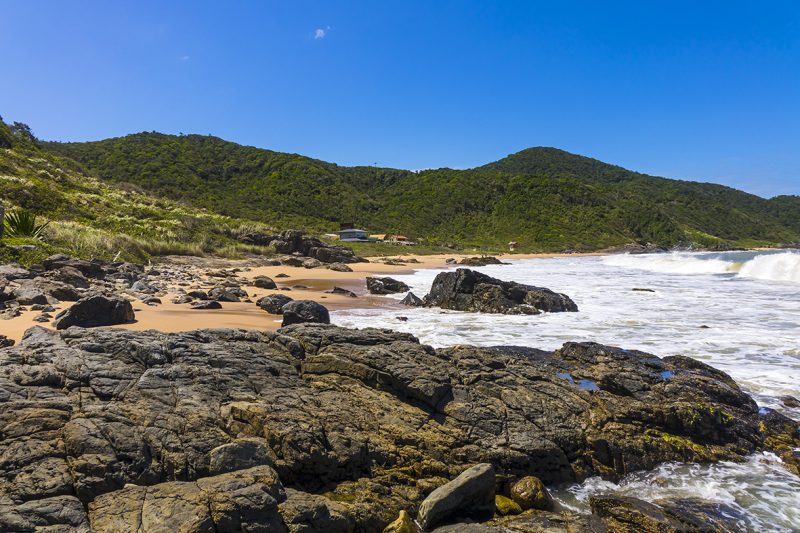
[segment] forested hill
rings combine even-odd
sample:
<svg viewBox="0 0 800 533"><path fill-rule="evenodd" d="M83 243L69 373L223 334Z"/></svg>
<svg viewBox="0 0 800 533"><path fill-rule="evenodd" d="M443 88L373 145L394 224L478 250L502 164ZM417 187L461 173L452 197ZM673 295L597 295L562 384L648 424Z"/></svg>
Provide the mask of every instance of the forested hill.
<svg viewBox="0 0 800 533"><path fill-rule="evenodd" d="M229 215L315 231L335 230L340 222L353 222L375 233L399 232L434 243L499 245L515 239L524 250L597 249L634 242L673 246L757 245L800 241L797 196L768 200L724 186L653 177L552 148L532 148L472 170L437 169L420 172L370 167L344 167L306 157L243 146L205 135L174 136L155 133L142 133L103 141L83 143L42 143L45 148L78 161L103 180L131 184L160 195Z"/></svg>

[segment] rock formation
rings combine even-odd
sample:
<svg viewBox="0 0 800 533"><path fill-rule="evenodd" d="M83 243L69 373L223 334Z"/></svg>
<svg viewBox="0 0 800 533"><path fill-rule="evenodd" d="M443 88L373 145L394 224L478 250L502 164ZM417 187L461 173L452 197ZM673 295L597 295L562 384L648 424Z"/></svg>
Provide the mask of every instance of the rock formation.
<svg viewBox="0 0 800 533"><path fill-rule="evenodd" d="M273 332L210 330L171 334L108 329L29 330L21 343L0 352L0 531L31 531L43 526L60 531L149 531L154 523L173 531L180 520L184 531L379 531L406 510L414 517L426 496L477 463L489 463L504 480L534 475L547 484L580 480L595 474L611 479L667 461L739 460L756 450L800 445L796 423L760 410L727 375L689 357L664 357L588 343L568 343L555 352L516 347L486 348L463 346L434 350L407 334L375 329L354 330L319 324L299 324ZM621 515L609 504L595 505L604 518L535 511L494 519L478 531L538 531L546 523L553 531L580 530Z"/></svg>
<svg viewBox="0 0 800 533"><path fill-rule="evenodd" d="M577 305L567 296L544 288L507 281L502 281L472 270L460 268L454 271L440 273L435 278L429 293L423 298L424 305L446 309L476 312L512 314L538 314L543 311L552 312L577 311Z"/></svg>

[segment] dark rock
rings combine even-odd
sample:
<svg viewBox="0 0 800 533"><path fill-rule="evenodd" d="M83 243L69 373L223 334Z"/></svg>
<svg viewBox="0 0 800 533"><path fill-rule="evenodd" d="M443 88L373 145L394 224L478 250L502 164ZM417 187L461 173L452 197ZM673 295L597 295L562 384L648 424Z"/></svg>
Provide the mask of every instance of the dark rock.
<svg viewBox="0 0 800 533"><path fill-rule="evenodd" d="M128 323L135 320L135 315L130 302L121 298L113 298L97 295L79 300L69 308L56 315L55 326L58 330L65 329L71 326L77 326L86 328Z"/></svg>
<svg viewBox="0 0 800 533"><path fill-rule="evenodd" d="M476 267L492 265L501 265L508 264L501 261L497 258L492 256L479 256L473 257L464 258L458 263L465 266L471 266Z"/></svg>
<svg viewBox="0 0 800 533"><path fill-rule="evenodd" d="M73 268L81 272L87 278L101 279L105 277L104 264L102 261L88 261L76 259L70 257L62 254L58 254L50 257L43 261L43 266L49 271L58 270L67 267Z"/></svg>
<svg viewBox="0 0 800 533"><path fill-rule="evenodd" d="M313 258L310 258L304 261L303 260L302 266L307 269L309 269L318 268L323 266L323 263L317 259Z"/></svg>
<svg viewBox="0 0 800 533"><path fill-rule="evenodd" d="M511 282L502 281L472 270L460 268L452 272L443 272L437 275L429 293L423 300L426 306L464 311L511 314L537 314L543 311L550 312L577 311L577 306L568 296L543 288Z"/></svg>
<svg viewBox="0 0 800 533"><path fill-rule="evenodd" d="M187 291L186 295L193 298L200 300L209 300L209 296L205 291L199 290L192 290L188 292Z"/></svg>
<svg viewBox="0 0 800 533"><path fill-rule="evenodd" d="M407 306L418 307L424 306L423 300L417 297L413 292L409 292L400 302L402 304Z"/></svg>
<svg viewBox="0 0 800 533"><path fill-rule="evenodd" d="M187 294L184 294L173 298L172 303L177 304L185 304L193 302L195 299Z"/></svg>
<svg viewBox="0 0 800 533"><path fill-rule="evenodd" d="M144 304L151 306L155 306L161 304L162 300L158 297L150 296L151 297L146 297L141 300Z"/></svg>
<svg viewBox="0 0 800 533"><path fill-rule="evenodd" d="M653 293L657 292L653 289L647 288L634 288L631 290L639 292L649 292Z"/></svg>
<svg viewBox="0 0 800 533"><path fill-rule="evenodd" d="M212 310L221 309L222 305L218 301L214 300L202 300L204 301L199 301L191 304L190 308L198 310Z"/></svg>
<svg viewBox="0 0 800 533"><path fill-rule="evenodd" d="M458 519L472 518L480 520L490 519L494 515L495 501L495 468L490 464L483 463L472 467L466 470L453 480L433 491L420 505L417 520L423 529L430 529L443 523L460 521Z"/></svg>
<svg viewBox="0 0 800 533"><path fill-rule="evenodd" d="M366 280L367 289L372 294L384 295L409 291L409 286L402 282L389 277L367 277Z"/></svg>
<svg viewBox="0 0 800 533"><path fill-rule="evenodd" d="M56 303L62 301L76 301L81 297L72 286L65 284L52 281L39 277L40 278L18 280L19 286L12 292L12 296L22 305L45 304Z"/></svg>
<svg viewBox="0 0 800 533"><path fill-rule="evenodd" d="M283 319L282 326L301 323L317 323L330 324L330 319L329 312L325 307L318 303L310 300L291 301L282 307Z"/></svg>
<svg viewBox="0 0 800 533"><path fill-rule="evenodd" d="M12 281L22 279L29 279L35 276L34 272L24 268L17 263L10 263L8 264L0 265L0 278L4 278L9 281Z"/></svg>
<svg viewBox="0 0 800 533"><path fill-rule="evenodd" d="M353 269L347 265L343 263L332 263L327 266L327 268L333 271L342 272L353 272Z"/></svg>
<svg viewBox="0 0 800 533"><path fill-rule="evenodd" d="M322 263L348 263L367 262L367 260L357 256L353 250L345 246L334 246L326 244L316 238L303 235L299 230L288 230L281 233L278 238L273 241L272 245L279 254L293 254L298 253L303 256L316 259ZM297 264L292 264L289 266L302 266L303 262L301 261Z"/></svg>
<svg viewBox="0 0 800 533"><path fill-rule="evenodd" d="M784 406L791 408L800 408L800 399L789 395L779 397Z"/></svg>
<svg viewBox="0 0 800 533"><path fill-rule="evenodd" d="M446 265L447 264L456 264L457 262L458 261L454 258L449 258L445 260Z"/></svg>
<svg viewBox="0 0 800 533"><path fill-rule="evenodd" d="M90 283L81 271L69 266L65 266L49 272L48 271L47 277L52 280L66 284L76 288L87 289L90 287Z"/></svg>
<svg viewBox="0 0 800 533"><path fill-rule="evenodd" d="M246 298L248 294L238 287L215 287L209 291L209 297L211 300L225 302L240 302L242 298Z"/></svg>
<svg viewBox="0 0 800 533"><path fill-rule="evenodd" d="M280 273L276 275L275 278L286 278L290 277L290 276L284 273Z"/></svg>
<svg viewBox="0 0 800 533"><path fill-rule="evenodd" d="M150 294L158 292L159 290L158 288L148 283L143 280L138 280L131 285L131 290L135 292Z"/></svg>
<svg viewBox="0 0 800 533"><path fill-rule="evenodd" d="M4 348L12 346L16 343L13 339L9 339L8 337L4 335L0 335L0 348Z"/></svg>
<svg viewBox="0 0 800 533"><path fill-rule="evenodd" d="M354 298L358 297L354 292L337 286L335 286L331 289L324 292L331 294L336 294Z"/></svg>
<svg viewBox="0 0 800 533"><path fill-rule="evenodd" d="M258 288L265 289L277 289L277 285L272 279L267 276L259 276L253 279L253 285Z"/></svg>
<svg viewBox="0 0 800 533"><path fill-rule="evenodd" d="M264 297L258 300L257 304L260 308L269 313L278 315L283 313L283 306L294 300L286 295L276 294L272 294Z"/></svg>

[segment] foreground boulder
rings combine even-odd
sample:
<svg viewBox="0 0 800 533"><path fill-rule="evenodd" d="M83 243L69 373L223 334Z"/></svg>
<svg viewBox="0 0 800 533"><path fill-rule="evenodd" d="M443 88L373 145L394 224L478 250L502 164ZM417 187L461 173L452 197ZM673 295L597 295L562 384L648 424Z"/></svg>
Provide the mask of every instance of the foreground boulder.
<svg viewBox="0 0 800 533"><path fill-rule="evenodd" d="M128 300L116 297L111 298L100 295L96 295L79 300L69 308L63 311L57 315L54 324L57 329L61 330L72 326L89 327L107 326L128 323L135 320L135 314L131 304Z"/></svg>
<svg viewBox="0 0 800 533"><path fill-rule="evenodd" d="M437 275L429 293L423 300L426 306L439 307L445 309L475 312L512 314L538 314L543 311L552 312L577 311L577 305L567 296L544 288L512 282L502 281L472 270L460 268L452 272L443 272Z"/></svg>
<svg viewBox="0 0 800 533"><path fill-rule="evenodd" d="M420 344L412 335L380 329L352 330L324 324L295 324L274 332L217 329L180 333L110 329L29 330L19 344L0 351L0 531L31 531L45 523L53 530L144 531L143 520L164 520L168 530L179 530L170 517L185 518L193 531L316 531L380 531L404 510L414 515L425 497L475 464L488 463L506 480L534 475L548 485L600 476L610 480L669 461L740 460L774 442L799 448L797 424L782 418L763 418L754 402L725 374L691 358L679 357L660 359L649 354L588 343L569 343L554 352L516 347L491 348L466 346L438 349ZM531 511L489 522L516 531L538 531L523 524L588 524L588 518L557 514L533 515ZM283 502L278 483L286 488Z"/></svg>
<svg viewBox="0 0 800 533"><path fill-rule="evenodd" d="M398 293L409 291L408 285L398 280L388 277L367 277L366 280L367 289L372 294L377 294L382 295Z"/></svg>
<svg viewBox="0 0 800 533"><path fill-rule="evenodd" d="M292 324L307 323L317 323L330 324L330 317L327 308L316 302L309 300L299 300L287 303L281 308L283 316L282 326L287 326Z"/></svg>
<svg viewBox="0 0 800 533"><path fill-rule="evenodd" d="M417 520L424 529L431 529L440 524L461 519L487 520L493 516L495 507L495 471L493 465L484 463L472 467L466 470L453 480L435 490L424 500L420 506Z"/></svg>

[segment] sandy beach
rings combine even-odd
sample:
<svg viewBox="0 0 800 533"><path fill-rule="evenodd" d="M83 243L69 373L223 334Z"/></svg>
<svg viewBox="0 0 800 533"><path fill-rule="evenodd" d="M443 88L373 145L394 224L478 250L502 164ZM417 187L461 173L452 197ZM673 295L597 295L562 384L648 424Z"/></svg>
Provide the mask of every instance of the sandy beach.
<svg viewBox="0 0 800 533"><path fill-rule="evenodd" d="M399 307L396 300L367 293L365 278L371 276L389 276L410 273L417 270L454 268L458 265L446 263L448 259L461 260L471 254L443 254L439 255L408 255L388 257L371 257L369 263L351 264L352 272L339 272L322 268L310 269L286 266L254 266L251 260L210 260L207 269L231 268L242 269L237 275L250 281L259 276L268 276L276 282L278 290L261 289L247 284L243 285L249 296L249 302L223 302L220 310L195 310L184 304L177 304L170 302L177 294L171 292L161 297L163 303L151 306L136 300L132 301L136 315L136 322L111 327L135 330L156 330L164 332L177 332L208 328L235 328L265 330L275 330L281 326L281 316L268 314L253 303L265 295L279 293L288 295L297 300L307 299L319 302L332 311L348 308L383 307ZM34 326L52 327L49 323L34 322L40 312L27 310L16 318L0 321L0 334L19 342L27 329ZM499 257L506 259L526 259L556 257L564 254L507 254ZM356 294L357 298L325 292L339 286ZM54 306L57 313L71 305L68 301ZM410 262L399 264L385 264L390 258ZM208 283L202 289L210 289L214 284ZM181 262L183 258L173 258L172 261Z"/></svg>

